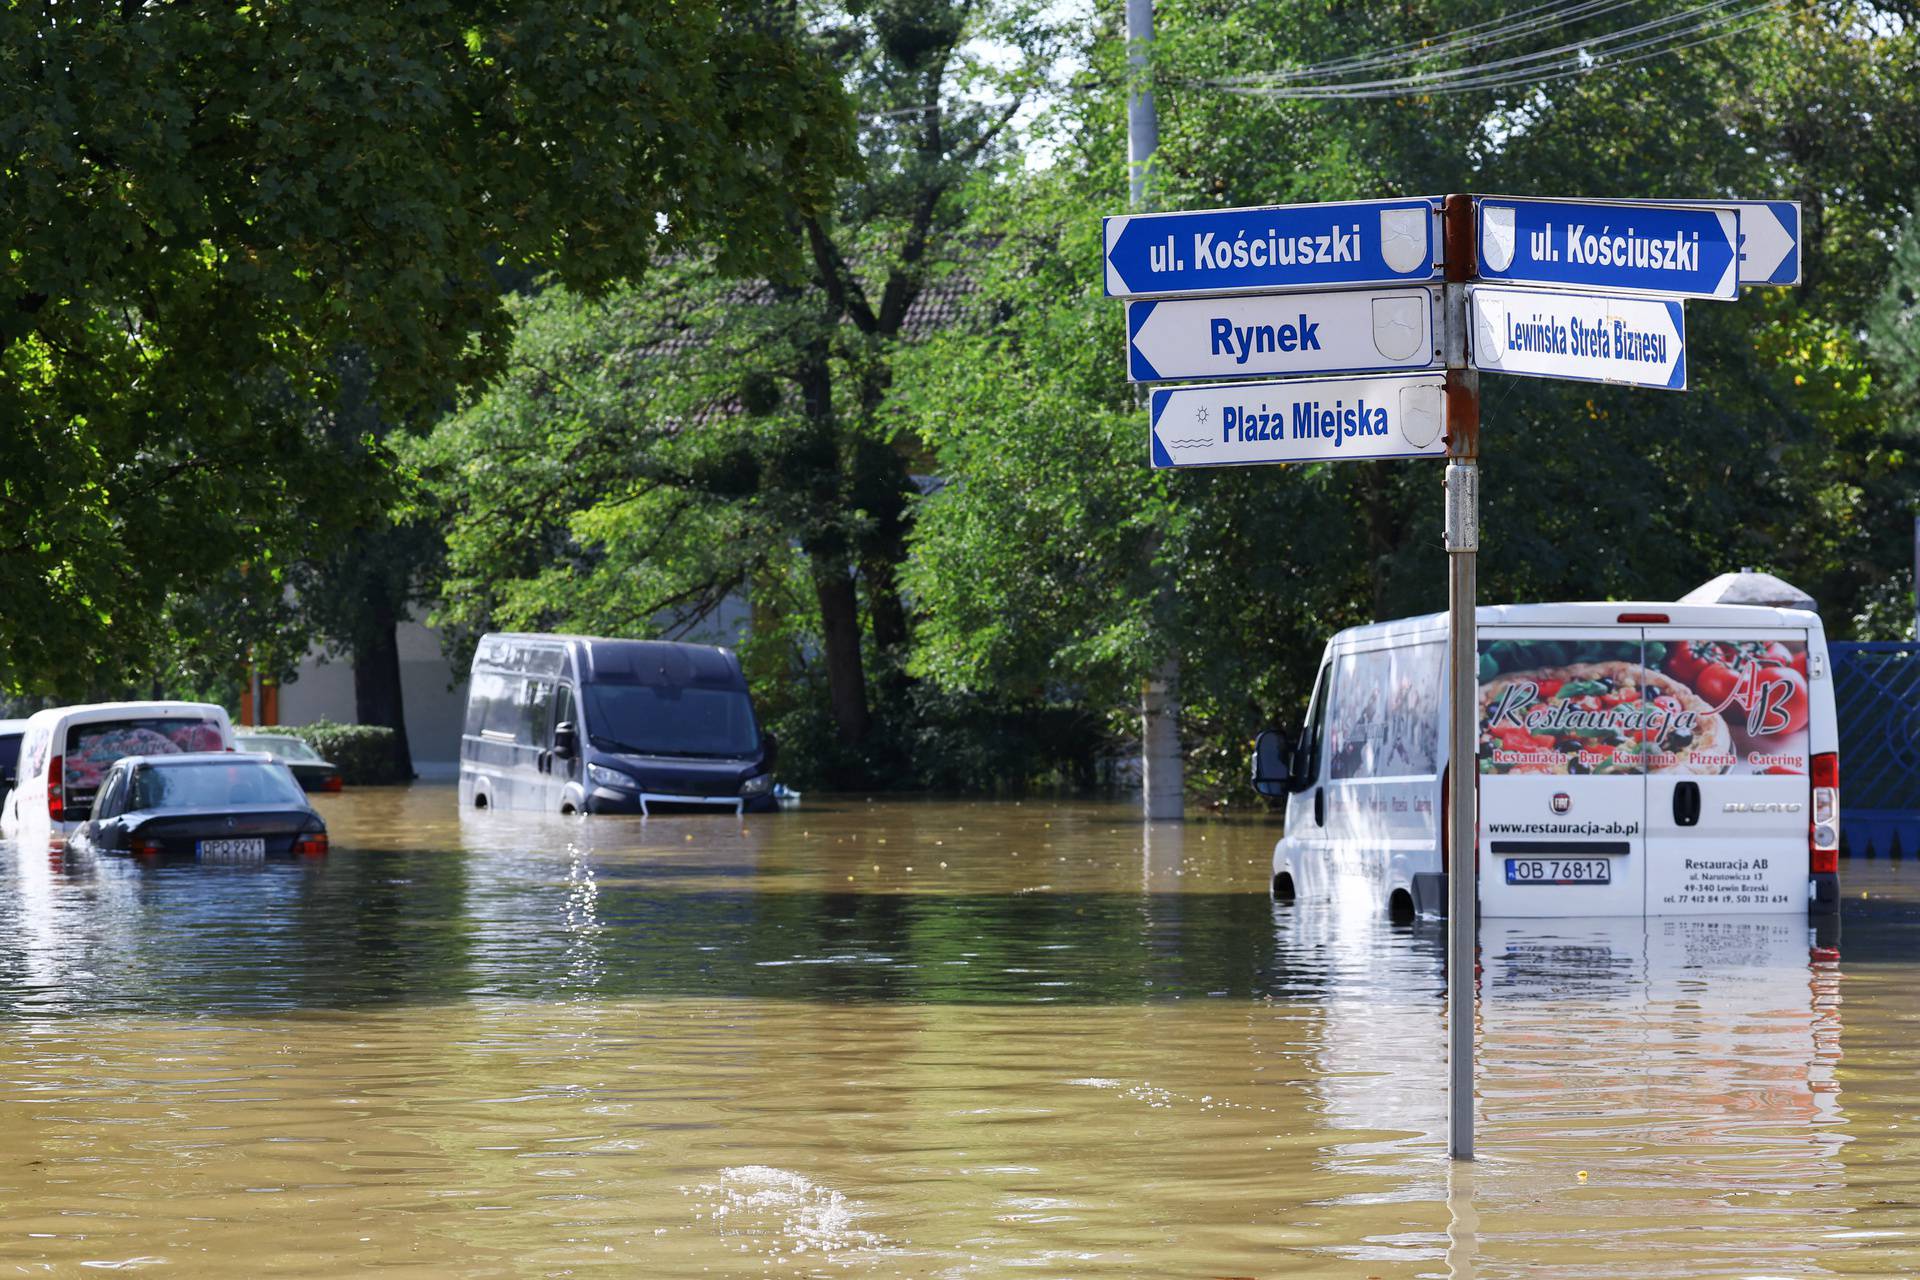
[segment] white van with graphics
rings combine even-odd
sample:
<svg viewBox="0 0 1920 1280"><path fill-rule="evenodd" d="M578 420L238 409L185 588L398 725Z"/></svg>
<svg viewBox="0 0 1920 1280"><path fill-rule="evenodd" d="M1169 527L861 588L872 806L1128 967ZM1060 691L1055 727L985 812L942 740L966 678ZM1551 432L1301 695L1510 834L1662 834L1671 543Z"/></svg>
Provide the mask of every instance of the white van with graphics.
<svg viewBox="0 0 1920 1280"><path fill-rule="evenodd" d="M1481 912L1490 917L1831 912L1837 908L1838 761L1833 689L1821 621L1808 611L1739 605L1576 603L1481 608L1478 617L1478 881ZM1290 748L1276 732L1262 734L1254 757L1255 785L1266 795L1287 795L1286 827L1273 855L1273 889L1281 898L1363 895L1398 916L1444 914L1449 853L1442 837L1447 754L1446 617L1440 614L1341 631L1326 646L1303 730Z"/></svg>
<svg viewBox="0 0 1920 1280"><path fill-rule="evenodd" d="M42 710L27 719L19 757L16 784L0 810L0 835L31 846L66 838L87 821L100 781L114 762L127 755L151 755L234 750L234 737L227 712L217 704L159 701L85 704Z"/></svg>

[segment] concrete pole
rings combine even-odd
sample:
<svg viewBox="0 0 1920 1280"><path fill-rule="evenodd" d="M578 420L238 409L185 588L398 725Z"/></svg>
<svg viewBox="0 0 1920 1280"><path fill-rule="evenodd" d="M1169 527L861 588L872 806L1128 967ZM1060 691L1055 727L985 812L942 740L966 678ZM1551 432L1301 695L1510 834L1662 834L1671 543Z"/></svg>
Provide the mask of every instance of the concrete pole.
<svg viewBox="0 0 1920 1280"><path fill-rule="evenodd" d="M1447 942L1449 1155L1470 1161L1474 1154L1474 1052L1476 1043L1478 683L1477 605L1479 378L1468 362L1467 284L1475 272L1472 197L1458 194L1447 196L1443 213L1445 276L1443 316L1449 450L1446 474L1445 534L1449 565L1449 650L1450 736L1447 804L1448 894Z"/></svg>
<svg viewBox="0 0 1920 1280"><path fill-rule="evenodd" d="M1156 103L1148 81L1154 16L1152 0L1127 0L1126 14L1129 74L1128 122L1130 206L1139 211L1147 200L1151 163L1158 139Z"/></svg>
<svg viewBox="0 0 1920 1280"><path fill-rule="evenodd" d="M1179 658L1170 656L1158 665L1143 684L1141 702L1143 814L1148 821L1178 820L1183 816L1184 796L1183 760L1178 723L1179 697ZM1130 205L1138 211L1150 200L1153 158L1158 142L1157 111L1149 80L1151 43L1153 38L1153 0L1126 0L1129 77L1128 124ZM1158 587L1161 605L1170 603L1171 585L1163 580Z"/></svg>

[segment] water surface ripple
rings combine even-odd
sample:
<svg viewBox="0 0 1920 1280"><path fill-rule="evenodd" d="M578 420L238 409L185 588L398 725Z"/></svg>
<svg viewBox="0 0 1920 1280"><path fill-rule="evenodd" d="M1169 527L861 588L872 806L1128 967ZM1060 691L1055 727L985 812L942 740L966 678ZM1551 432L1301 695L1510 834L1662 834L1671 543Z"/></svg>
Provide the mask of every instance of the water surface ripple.
<svg viewBox="0 0 1920 1280"><path fill-rule="evenodd" d="M1488 1277L1900 1276L1920 1272L1920 1074L1912 1070L1919 898L1905 863L1845 864L1843 921L1815 937L1803 919L1490 922L1482 932L1480 1162L1445 1160L1443 937L1317 904L1275 906L1265 892L1273 823L1250 819L1143 828L1122 805L831 800L768 817L575 820L456 814L448 787L328 796L335 853L319 866L145 868L0 847L0 1272L75 1274L102 1268L197 1276L417 1276Z"/></svg>

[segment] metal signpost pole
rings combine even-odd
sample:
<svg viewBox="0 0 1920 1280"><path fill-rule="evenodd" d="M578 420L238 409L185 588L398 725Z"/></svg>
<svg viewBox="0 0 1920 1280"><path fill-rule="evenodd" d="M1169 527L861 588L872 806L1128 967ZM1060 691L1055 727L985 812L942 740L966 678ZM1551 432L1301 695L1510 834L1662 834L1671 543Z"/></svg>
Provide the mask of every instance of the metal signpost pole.
<svg viewBox="0 0 1920 1280"><path fill-rule="evenodd" d="M1449 562L1450 726L1447 846L1449 850L1447 927L1449 1152L1455 1159L1473 1159L1474 1057L1476 1016L1475 981L1477 942L1477 781L1478 661L1475 612L1478 533L1478 469L1479 379L1468 358L1467 284L1475 270L1473 198L1466 194L1447 196L1442 212L1445 273L1443 324L1449 457L1446 473L1445 539Z"/></svg>

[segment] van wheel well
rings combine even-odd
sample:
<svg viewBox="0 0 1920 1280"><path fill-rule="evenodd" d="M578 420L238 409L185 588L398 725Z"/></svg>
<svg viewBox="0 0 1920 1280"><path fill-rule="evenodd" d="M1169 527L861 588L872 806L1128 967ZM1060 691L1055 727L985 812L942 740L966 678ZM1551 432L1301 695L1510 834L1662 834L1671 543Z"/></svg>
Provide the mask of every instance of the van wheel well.
<svg viewBox="0 0 1920 1280"><path fill-rule="evenodd" d="M560 814L563 816L573 816L578 812L576 806L570 801L564 801L560 807Z"/></svg>
<svg viewBox="0 0 1920 1280"><path fill-rule="evenodd" d="M1274 876L1272 884L1272 891L1274 899L1278 901L1290 902L1296 899L1296 888L1291 874L1283 871Z"/></svg>
<svg viewBox="0 0 1920 1280"><path fill-rule="evenodd" d="M1391 893L1388 905L1388 914L1391 921L1397 924L1410 924L1415 920L1417 913L1413 897L1407 889L1398 888Z"/></svg>
<svg viewBox="0 0 1920 1280"><path fill-rule="evenodd" d="M474 799L474 807L477 809L486 809L489 807L487 795L483 792L476 792Z"/></svg>

